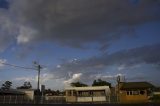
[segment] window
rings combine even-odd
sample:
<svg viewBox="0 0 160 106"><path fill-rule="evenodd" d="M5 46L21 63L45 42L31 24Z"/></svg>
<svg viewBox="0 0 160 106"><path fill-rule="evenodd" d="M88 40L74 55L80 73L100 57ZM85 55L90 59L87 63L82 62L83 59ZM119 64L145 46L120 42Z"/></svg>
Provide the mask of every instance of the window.
<svg viewBox="0 0 160 106"><path fill-rule="evenodd" d="M101 95L104 96L105 96L105 91L101 91Z"/></svg>
<svg viewBox="0 0 160 106"><path fill-rule="evenodd" d="M130 91L130 95L132 95L132 91Z"/></svg>
<svg viewBox="0 0 160 106"><path fill-rule="evenodd" d="M139 91L127 91L127 93L126 91L127 95L139 95Z"/></svg>
<svg viewBox="0 0 160 106"><path fill-rule="evenodd" d="M105 91L104 90L100 90L98 91L93 91L93 95L96 96L105 96Z"/></svg>
<svg viewBox="0 0 160 106"><path fill-rule="evenodd" d="M127 93L126 91L127 95L139 95L141 93L138 91L127 91Z"/></svg>
<svg viewBox="0 0 160 106"><path fill-rule="evenodd" d="M151 96L152 92L151 89L148 89L147 92L147 96Z"/></svg>
<svg viewBox="0 0 160 106"><path fill-rule="evenodd" d="M139 91L132 91L132 94L135 95L139 95Z"/></svg>
<svg viewBox="0 0 160 106"><path fill-rule="evenodd" d="M93 91L89 91L89 95L92 96L93 95Z"/></svg>
<svg viewBox="0 0 160 106"><path fill-rule="evenodd" d="M90 96L90 92L88 91L78 91L78 96L80 96L85 97Z"/></svg>
<svg viewBox="0 0 160 106"><path fill-rule="evenodd" d="M76 96L76 91L73 91L73 96Z"/></svg>
<svg viewBox="0 0 160 106"><path fill-rule="evenodd" d="M70 91L66 91L68 92L68 96L71 96L71 91L69 90Z"/></svg>
<svg viewBox="0 0 160 106"><path fill-rule="evenodd" d="M82 91L78 91L78 95L81 96L82 96Z"/></svg>
<svg viewBox="0 0 160 106"><path fill-rule="evenodd" d="M140 95L144 95L145 93L142 89L140 92Z"/></svg>

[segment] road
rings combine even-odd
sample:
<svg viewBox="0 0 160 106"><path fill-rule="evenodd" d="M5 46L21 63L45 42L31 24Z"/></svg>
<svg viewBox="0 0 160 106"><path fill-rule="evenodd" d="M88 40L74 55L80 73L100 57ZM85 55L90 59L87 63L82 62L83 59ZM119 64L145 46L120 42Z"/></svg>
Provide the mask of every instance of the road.
<svg viewBox="0 0 160 106"><path fill-rule="evenodd" d="M153 104L0 104L0 106L160 106L160 104L155 104L151 103Z"/></svg>

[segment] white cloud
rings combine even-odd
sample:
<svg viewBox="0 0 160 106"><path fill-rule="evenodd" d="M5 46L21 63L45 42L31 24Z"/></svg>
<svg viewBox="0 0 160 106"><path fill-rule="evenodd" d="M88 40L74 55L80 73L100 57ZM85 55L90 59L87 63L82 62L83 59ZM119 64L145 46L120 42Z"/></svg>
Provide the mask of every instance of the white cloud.
<svg viewBox="0 0 160 106"><path fill-rule="evenodd" d="M22 26L20 28L19 35L17 37L17 42L20 43L26 43L30 42L33 38L34 35L37 34L37 30L36 32L35 30L28 27Z"/></svg>
<svg viewBox="0 0 160 106"><path fill-rule="evenodd" d="M9 12L7 10L1 9L0 10L0 52L2 52L15 40L14 35L16 34L17 30L16 24L13 23L15 22L12 22L11 18L9 16Z"/></svg>
<svg viewBox="0 0 160 106"><path fill-rule="evenodd" d="M128 66L125 64L120 65L117 69L119 70L117 71L122 71L127 69L128 70L140 67L142 64L136 64L132 66Z"/></svg>
<svg viewBox="0 0 160 106"><path fill-rule="evenodd" d="M65 81L64 82L65 86L70 86L70 83L74 82L79 81L82 75L82 73L75 73L77 74L73 74L71 78Z"/></svg>
<svg viewBox="0 0 160 106"><path fill-rule="evenodd" d="M75 58L68 61L71 63L75 63L79 60Z"/></svg>
<svg viewBox="0 0 160 106"><path fill-rule="evenodd" d="M44 83L50 80L55 78L53 74L47 73L45 73L41 75L41 82Z"/></svg>
<svg viewBox="0 0 160 106"><path fill-rule="evenodd" d="M123 77L124 77L125 74L121 74L109 75L97 74L99 75L94 75L90 77L93 79L97 79L110 80L111 79L112 80L117 78L118 76Z"/></svg>
<svg viewBox="0 0 160 106"><path fill-rule="evenodd" d="M6 63L8 61L5 59L0 59L0 67L4 67L4 64L1 63Z"/></svg>
<svg viewBox="0 0 160 106"><path fill-rule="evenodd" d="M27 76L29 77L19 77L12 80L17 81L29 81L30 82L35 81L35 78L31 76Z"/></svg>
<svg viewBox="0 0 160 106"><path fill-rule="evenodd" d="M120 71L121 71L125 69L126 67L126 65L124 64L122 65L121 65L117 68L119 72Z"/></svg>
<svg viewBox="0 0 160 106"><path fill-rule="evenodd" d="M26 81L31 83L32 85L32 87L33 89L37 87L37 82L34 76L23 76L21 77L17 77L12 79L13 84L14 82L13 87L15 88L23 85L25 83L23 82L27 82Z"/></svg>
<svg viewBox="0 0 160 106"><path fill-rule="evenodd" d="M61 68L61 65L58 65L55 67L60 68Z"/></svg>

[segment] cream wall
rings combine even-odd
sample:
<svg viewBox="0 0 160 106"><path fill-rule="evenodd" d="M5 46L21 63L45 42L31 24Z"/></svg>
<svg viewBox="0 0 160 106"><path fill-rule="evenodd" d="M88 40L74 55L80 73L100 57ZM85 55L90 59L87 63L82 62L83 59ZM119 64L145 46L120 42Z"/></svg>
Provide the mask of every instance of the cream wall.
<svg viewBox="0 0 160 106"><path fill-rule="evenodd" d="M143 95L127 95L127 92L125 91L120 91L120 96L119 94L120 97L119 98L121 103L129 103L127 102L131 103L144 102L148 102L147 92L145 90L145 94Z"/></svg>

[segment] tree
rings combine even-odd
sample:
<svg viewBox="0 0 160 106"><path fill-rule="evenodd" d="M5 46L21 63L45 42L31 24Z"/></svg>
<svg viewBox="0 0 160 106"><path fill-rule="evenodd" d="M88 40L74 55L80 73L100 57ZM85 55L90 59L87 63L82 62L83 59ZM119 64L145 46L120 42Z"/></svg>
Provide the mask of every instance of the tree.
<svg viewBox="0 0 160 106"><path fill-rule="evenodd" d="M1 89L4 90L10 90L12 85L12 82L8 81L7 81L3 84L2 85Z"/></svg>
<svg viewBox="0 0 160 106"><path fill-rule="evenodd" d="M73 87L85 87L89 85L79 82L72 82L71 85Z"/></svg>
<svg viewBox="0 0 160 106"><path fill-rule="evenodd" d="M24 87L29 89L33 87L32 86L30 82L24 82L24 86L23 84Z"/></svg>
<svg viewBox="0 0 160 106"><path fill-rule="evenodd" d="M27 82L24 82L23 86L17 87L17 89L31 89L32 87L31 83L26 81Z"/></svg>
<svg viewBox="0 0 160 106"><path fill-rule="evenodd" d="M96 80L94 80L92 86L107 86L111 87L111 83L110 83L106 81L104 81L100 79Z"/></svg>

